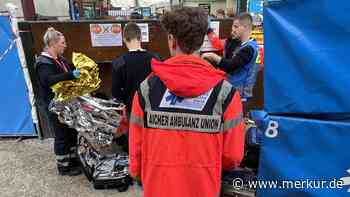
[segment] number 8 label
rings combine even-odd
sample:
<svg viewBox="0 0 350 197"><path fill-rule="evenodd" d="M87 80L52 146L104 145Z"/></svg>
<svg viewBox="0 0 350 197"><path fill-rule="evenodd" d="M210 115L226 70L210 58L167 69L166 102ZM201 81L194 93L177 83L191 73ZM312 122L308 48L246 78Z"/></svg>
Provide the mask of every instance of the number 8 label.
<svg viewBox="0 0 350 197"><path fill-rule="evenodd" d="M273 120L269 121L268 127L265 132L265 136L270 138L274 138L277 137L278 133L278 130L277 130L279 126L277 121L271 121Z"/></svg>

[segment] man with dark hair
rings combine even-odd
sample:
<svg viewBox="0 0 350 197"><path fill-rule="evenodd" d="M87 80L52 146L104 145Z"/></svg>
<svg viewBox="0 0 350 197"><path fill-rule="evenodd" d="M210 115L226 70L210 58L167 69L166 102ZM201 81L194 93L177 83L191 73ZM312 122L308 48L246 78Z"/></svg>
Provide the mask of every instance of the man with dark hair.
<svg viewBox="0 0 350 197"><path fill-rule="evenodd" d="M232 38L227 39L225 45L224 56L223 58L213 53L206 53L202 55L203 58L208 60L214 64L220 69L228 73L228 81L236 88L240 91L244 105L245 109L247 104L248 99L253 96L253 88L255 84L258 70L258 65L256 65L256 59L258 55L258 47L257 43L254 39L250 39L252 31L253 25L253 21L251 16L247 13L243 13L234 19L232 27Z"/></svg>
<svg viewBox="0 0 350 197"><path fill-rule="evenodd" d="M124 27L123 34L123 40L129 52L119 57L112 62L113 66L112 71L112 96L117 100L126 104L127 114L129 116L131 109L132 100L133 96L139 85L151 72L151 68L150 64L152 58L158 58L160 57L141 48L141 31L139 27L136 23L130 22Z"/></svg>
<svg viewBox="0 0 350 197"><path fill-rule="evenodd" d="M225 73L219 70L200 58L198 51L202 45L208 27L207 16L201 8L183 8L166 13L160 22L168 34L168 44L172 57L164 62L152 61L152 74L142 82L134 97L130 119L129 146L129 168L131 175L142 181L144 189L144 197L192 197L196 196L207 197L219 196L220 191L222 167L227 170L238 166L243 156L244 138L244 125L242 121L242 108L239 94L225 79Z"/></svg>
<svg viewBox="0 0 350 197"><path fill-rule="evenodd" d="M141 30L136 23L127 23L125 27L123 33L124 41L128 48L128 44L133 40L137 43L136 45L140 46L141 36Z"/></svg>
<svg viewBox="0 0 350 197"><path fill-rule="evenodd" d="M216 17L217 19L221 19L225 18L225 11L223 9L220 9L216 10Z"/></svg>

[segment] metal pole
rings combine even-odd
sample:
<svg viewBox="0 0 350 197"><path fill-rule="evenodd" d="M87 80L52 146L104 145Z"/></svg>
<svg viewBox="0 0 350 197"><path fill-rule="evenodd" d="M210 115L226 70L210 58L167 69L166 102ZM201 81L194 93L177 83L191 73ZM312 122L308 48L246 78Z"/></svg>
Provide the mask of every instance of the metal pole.
<svg viewBox="0 0 350 197"><path fill-rule="evenodd" d="M21 0L23 12L24 18L26 20L34 20L36 16L35 11L34 3L33 0Z"/></svg>

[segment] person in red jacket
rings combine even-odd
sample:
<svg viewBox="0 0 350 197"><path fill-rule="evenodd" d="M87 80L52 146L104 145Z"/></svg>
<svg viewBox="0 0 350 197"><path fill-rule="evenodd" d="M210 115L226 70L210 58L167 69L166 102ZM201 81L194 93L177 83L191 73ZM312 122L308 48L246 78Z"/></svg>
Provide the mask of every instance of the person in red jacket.
<svg viewBox="0 0 350 197"><path fill-rule="evenodd" d="M130 118L129 137L129 169L132 176L141 180L144 188L144 197L214 197L220 194L222 168L228 170L237 167L242 160L244 145L244 124L242 120L242 106L239 93L225 80L225 73L217 69L199 57L198 50L202 45L208 24L204 11L199 8L181 8L165 14L160 22L168 34L168 43L172 57L163 62L152 60L152 73L141 84L134 96Z"/></svg>

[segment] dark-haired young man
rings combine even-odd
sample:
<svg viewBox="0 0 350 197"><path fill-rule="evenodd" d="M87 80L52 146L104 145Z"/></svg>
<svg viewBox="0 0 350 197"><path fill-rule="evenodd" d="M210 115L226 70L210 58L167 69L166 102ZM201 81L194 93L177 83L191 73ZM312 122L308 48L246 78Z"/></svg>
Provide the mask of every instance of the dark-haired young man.
<svg viewBox="0 0 350 197"><path fill-rule="evenodd" d="M144 197L210 197L219 196L221 183L221 174L222 168L227 170L238 166L243 156L244 138L244 125L242 121L242 108L239 94L225 79L225 73L219 70L200 58L198 51L202 45L208 27L207 16L201 8L181 8L165 14L161 22L168 34L168 44L172 57L164 62L152 61L152 73L141 85L134 97L130 119L129 142L129 169L132 175L141 179L144 190Z"/></svg>

